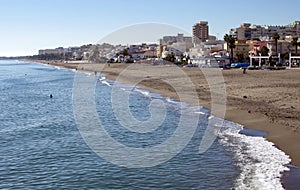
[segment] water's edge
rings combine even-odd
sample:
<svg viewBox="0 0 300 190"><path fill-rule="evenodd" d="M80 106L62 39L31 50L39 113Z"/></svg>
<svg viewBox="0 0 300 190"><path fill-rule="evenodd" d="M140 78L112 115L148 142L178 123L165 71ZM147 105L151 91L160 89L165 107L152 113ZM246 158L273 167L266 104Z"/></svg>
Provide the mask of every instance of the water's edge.
<svg viewBox="0 0 300 190"><path fill-rule="evenodd" d="M296 166L289 164L287 166L289 169L289 171L287 171L283 172L281 179L282 184L285 189L290 190L298 190L300 187L300 181L299 183L300 175L300 168ZM264 137L268 134L267 133L263 131L244 128L240 133L249 136L253 136Z"/></svg>
<svg viewBox="0 0 300 190"><path fill-rule="evenodd" d="M287 166L290 170L291 171L286 171L282 173L281 177L281 181L284 188L287 189L299 189L300 185L300 181L299 183L298 180L300 177L300 168L292 165L287 165L286 168ZM248 136L260 137L264 137L268 134L266 132L262 131L245 128L238 133ZM73 70L74 72L74 69L70 69L63 67L63 69ZM57 68L57 66L48 65L48 66ZM40 63L41 64L45 65L47 64ZM38 64L40 64L39 63L35 63Z"/></svg>

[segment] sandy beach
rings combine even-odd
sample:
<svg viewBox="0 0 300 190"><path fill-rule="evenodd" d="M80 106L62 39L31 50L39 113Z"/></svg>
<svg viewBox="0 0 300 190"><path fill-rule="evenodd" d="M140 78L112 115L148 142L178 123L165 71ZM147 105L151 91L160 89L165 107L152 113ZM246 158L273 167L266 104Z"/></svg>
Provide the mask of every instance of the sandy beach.
<svg viewBox="0 0 300 190"><path fill-rule="evenodd" d="M225 119L241 124L247 128L265 131L269 134L265 137L290 156L292 160L291 164L300 167L300 89L300 69L282 70L275 71L261 70L249 70L244 75L241 69L222 70L218 69L223 77L226 90L226 110ZM98 71L104 74L108 79L117 80L124 83L133 84L145 89L161 94L166 97L172 97L189 103L193 105L200 105L211 110L211 96L213 93L210 86L206 80L207 78L199 68L181 68L184 74L173 73L176 66L140 64L81 64L71 63L49 62L49 64L69 68L88 71ZM186 84L189 79L191 80L198 96L198 100L192 96L191 90ZM179 91L174 89L173 86L182 87ZM214 81L214 77L220 76L210 76L210 79ZM172 85L168 84L168 80L172 82Z"/></svg>

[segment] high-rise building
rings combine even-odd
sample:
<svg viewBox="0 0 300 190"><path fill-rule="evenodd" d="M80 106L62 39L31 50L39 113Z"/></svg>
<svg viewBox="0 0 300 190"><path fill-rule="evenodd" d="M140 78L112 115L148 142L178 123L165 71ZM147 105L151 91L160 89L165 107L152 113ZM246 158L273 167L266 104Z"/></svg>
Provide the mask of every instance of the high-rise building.
<svg viewBox="0 0 300 190"><path fill-rule="evenodd" d="M193 42L196 44L201 44L199 43L204 42L208 40L209 36L209 29L208 22L206 21L202 21L197 23L193 26Z"/></svg>

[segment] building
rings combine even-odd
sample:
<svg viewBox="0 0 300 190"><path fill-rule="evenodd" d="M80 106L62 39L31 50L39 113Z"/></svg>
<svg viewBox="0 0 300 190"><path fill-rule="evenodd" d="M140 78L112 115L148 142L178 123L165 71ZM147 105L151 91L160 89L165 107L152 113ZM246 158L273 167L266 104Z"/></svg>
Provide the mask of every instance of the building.
<svg viewBox="0 0 300 190"><path fill-rule="evenodd" d="M193 26L193 40L194 44L200 44L202 42L206 42L209 38L209 29L208 22L206 21L202 21L197 23Z"/></svg>
<svg viewBox="0 0 300 190"><path fill-rule="evenodd" d="M238 53L242 53L244 55L244 59L245 58L249 57L249 51L250 51L249 47L250 47L246 40L236 40L236 44L235 42L236 47L233 50L234 56L238 55L236 54ZM228 51L230 51L229 49Z"/></svg>
<svg viewBox="0 0 300 190"><path fill-rule="evenodd" d="M159 45L157 48L157 57L161 58L162 56L163 58L164 54L168 53L168 50L173 51L174 49L174 52L172 52L177 54L179 52L181 53L186 52L191 48L193 47L193 41L192 37L188 36L184 36L184 34L180 33L178 33L177 36L164 36L160 39L159 40ZM177 50L179 51L175 51L175 49Z"/></svg>
<svg viewBox="0 0 300 190"><path fill-rule="evenodd" d="M178 57L175 59L179 59L178 58L179 57L185 53L181 51L172 47L162 46L162 51L160 59L161 58L166 58L168 54L169 55L175 55L173 56Z"/></svg>
<svg viewBox="0 0 300 190"><path fill-rule="evenodd" d="M152 58L156 58L157 56L157 50L155 49L156 50L151 50L136 52L132 53L131 56L133 59L141 59Z"/></svg>
<svg viewBox="0 0 300 190"><path fill-rule="evenodd" d="M62 47L57 47L59 48L51 49L47 49L39 50L39 55L54 54L61 54L65 53L65 49Z"/></svg>
<svg viewBox="0 0 300 190"><path fill-rule="evenodd" d="M178 50L182 52L186 52L190 50L189 49L193 47L193 44L192 43L182 42L178 42L174 43L171 45L169 45L167 46Z"/></svg>
<svg viewBox="0 0 300 190"><path fill-rule="evenodd" d="M221 40L217 40L213 41L209 41L200 43L201 44L196 44L195 47L191 48L189 52L189 55L192 57L190 58L208 57L220 56L224 56L225 53L224 48L225 42Z"/></svg>
<svg viewBox="0 0 300 190"><path fill-rule="evenodd" d="M163 38L161 39L159 39L159 44L162 45L172 45L174 43L183 43L192 44L192 37L186 36L182 35L184 34L178 33L177 36L163 36Z"/></svg>
<svg viewBox="0 0 300 190"><path fill-rule="evenodd" d="M291 42L286 40L278 40L277 47L277 53L283 55L283 54L288 52L295 53L295 47L291 45ZM267 47L270 51L271 56L272 55L276 55L276 46L274 41L270 41L267 43Z"/></svg>
<svg viewBox="0 0 300 190"><path fill-rule="evenodd" d="M158 58L162 58L162 54L166 47L166 45L159 45L157 48L157 56Z"/></svg>
<svg viewBox="0 0 300 190"><path fill-rule="evenodd" d="M247 41L247 42L249 46L249 55L251 55L258 56L260 51L261 51L264 46L267 47L267 41L255 40L251 40Z"/></svg>
<svg viewBox="0 0 300 190"><path fill-rule="evenodd" d="M238 40L246 40L265 39L271 39L274 33L278 33L281 39L285 39L285 38L290 36L295 37L299 37L300 39L300 21L296 21L293 23L288 25L282 26L275 26L257 25L253 25L252 27L250 23L245 23L241 24L238 28L235 28L231 29L229 33L234 36Z"/></svg>
<svg viewBox="0 0 300 190"><path fill-rule="evenodd" d="M250 29L251 24L247 23L243 23L238 29L237 27L237 39L240 40L250 40L251 38L251 27Z"/></svg>

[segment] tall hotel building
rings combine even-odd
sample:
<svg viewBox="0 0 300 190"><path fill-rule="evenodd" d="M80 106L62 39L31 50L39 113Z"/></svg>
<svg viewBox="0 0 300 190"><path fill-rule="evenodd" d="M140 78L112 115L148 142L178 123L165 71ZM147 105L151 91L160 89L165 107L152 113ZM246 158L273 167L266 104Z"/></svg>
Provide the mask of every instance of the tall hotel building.
<svg viewBox="0 0 300 190"><path fill-rule="evenodd" d="M196 23L193 27L193 40L194 44L201 44L199 43L204 42L209 39L209 29L208 22L204 21L203 21Z"/></svg>

